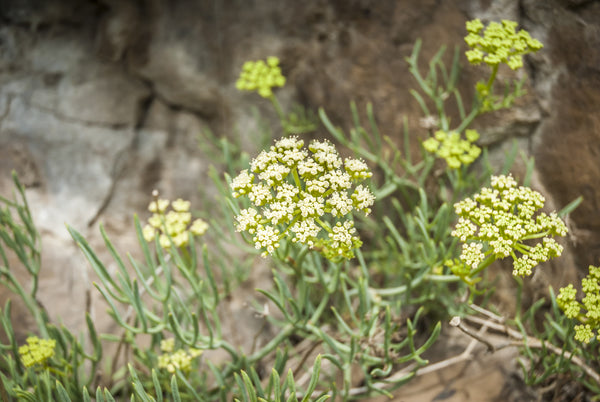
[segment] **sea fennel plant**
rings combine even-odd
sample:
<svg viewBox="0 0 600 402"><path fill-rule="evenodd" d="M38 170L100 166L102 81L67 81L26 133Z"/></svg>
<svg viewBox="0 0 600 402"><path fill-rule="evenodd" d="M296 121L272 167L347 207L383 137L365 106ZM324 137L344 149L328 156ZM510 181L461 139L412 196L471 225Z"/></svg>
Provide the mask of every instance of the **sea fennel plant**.
<svg viewBox="0 0 600 402"><path fill-rule="evenodd" d="M211 173L218 191L217 207L197 217L190 202L180 199L171 202L153 193L146 225L134 216L134 229L141 249L123 258L102 226L101 234L111 261L105 263L82 235L69 225L69 232L86 257L98 280L94 285L104 299L117 331L99 336L91 316L86 315L87 333L79 336L52 322L36 297L41 266L39 240L23 188L15 177L18 200L0 199L0 281L22 300L36 323L28 337L18 340L12 326L11 301L4 306L0 320L9 340L0 344L5 354L0 370L3 398L8 400L109 401L119 399L141 400L294 401L354 400L381 394L389 396L412 378L472 358L467 351L444 360L430 361L423 356L435 342L444 342L447 320L494 351L507 345L521 347L524 379L530 385L546 384L567 373L593 392L600 394L598 383L598 268L592 267L582 285L585 296L579 303L573 284L562 289L557 297L550 291L543 329L533 323L546 301L540 300L524 311L518 302L516 317L499 317L486 302L491 291L482 277L495 260L511 259L519 301L526 288L522 284L544 261L559 257L564 247L554 239L568 234L562 216L575 208L580 199L556 213L543 213L544 197L508 174L515 150L497 175L487 163L487 149L479 144L479 133L469 126L479 115L510 106L523 93L520 82L508 87L502 97L494 94L499 65L505 63L512 69L523 67L522 57L543 47L511 21L487 24L475 20L467 23L467 61L488 66L489 78L477 84L473 103L467 107L459 90L460 54L456 49L449 69L443 61L445 48L434 55L423 74L419 62L421 44L418 40L407 63L419 89L410 90L423 112L422 127L430 134L420 142L420 156L411 151L411 134L406 123L400 143L379 131L372 104L367 105L365 127L355 103L351 104L352 123L336 125L320 108L320 122L328 138L308 139L301 134L314 131L319 124L305 108L285 115L275 93L287 83L277 57L245 63L236 86L270 100L286 136L272 138L270 127L256 143L270 145L250 156L225 138L207 137L222 153ZM236 343L237 337L226 330L239 284L261 265L271 270L271 281L260 284L251 301L254 317L261 325L252 332L234 318L235 329L253 339L251 346ZM14 254L29 274L29 287L16 276L8 258ZM490 328L508 337L504 345L494 345L480 335ZM99 379L101 364L110 375ZM459 115L448 113L450 102Z"/></svg>

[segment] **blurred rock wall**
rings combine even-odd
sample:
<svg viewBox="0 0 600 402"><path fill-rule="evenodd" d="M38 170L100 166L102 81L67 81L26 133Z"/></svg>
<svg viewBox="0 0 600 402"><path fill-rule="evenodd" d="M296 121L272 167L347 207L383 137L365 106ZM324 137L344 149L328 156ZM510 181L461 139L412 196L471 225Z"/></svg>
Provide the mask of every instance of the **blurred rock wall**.
<svg viewBox="0 0 600 402"><path fill-rule="evenodd" d="M477 17L487 20L513 19L546 45L542 52L528 58L523 73L528 75L527 94L512 110L492 114L475 123L498 164L515 139L524 153L536 158L535 188L543 192L557 209L582 194L586 200L570 218L572 255L556 265L558 283L564 274L600 261L600 1L553 0L328 0L199 0L69 0L0 0L0 194L11 194L10 171L14 168L27 186L30 203L43 236L45 279L41 285L41 297L53 315L73 327L83 324L82 311L90 285L88 265L70 240L64 224L72 225L99 246L98 223L103 222L121 251L136 250L131 217L134 212L143 215L153 189L159 189L164 196L199 200L199 191L208 187L208 162L197 146L202 130L209 129L252 149L255 126L251 110L256 105L269 120L276 118L265 101L256 95L237 92L234 85L243 61L277 54L289 83L277 95L285 106L297 101L313 110L322 105L337 125L349 124L349 101L356 100L360 110L372 101L381 131L394 139L401 139L403 119L406 115L416 144L427 132L417 124L421 111L407 90L416 87L405 62L417 37L423 39L422 65L445 43L448 61L456 44L464 51L465 21ZM463 57L465 75L460 84L467 95L483 69L467 66ZM510 71L501 70L500 79L515 78Z"/></svg>

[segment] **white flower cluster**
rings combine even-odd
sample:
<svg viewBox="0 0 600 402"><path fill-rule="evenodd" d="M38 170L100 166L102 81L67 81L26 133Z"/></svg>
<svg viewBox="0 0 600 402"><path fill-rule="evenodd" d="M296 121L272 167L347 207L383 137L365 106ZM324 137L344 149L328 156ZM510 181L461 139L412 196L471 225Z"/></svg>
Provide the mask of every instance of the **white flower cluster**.
<svg viewBox="0 0 600 402"><path fill-rule="evenodd" d="M544 206L544 197L539 193L527 187L521 186L517 187L517 182L510 176L492 176L491 181L491 188L484 188L472 198L467 198L455 204L455 211L460 218L452 234L463 242L461 261L474 269L487 257L493 254L496 259L512 257L514 261L513 275L531 275L533 267L551 258L561 255L562 247L551 236L566 236L567 229L564 223L556 213L546 214L538 211ZM543 239L533 245L527 242L535 239Z"/></svg>
<svg viewBox="0 0 600 402"><path fill-rule="evenodd" d="M245 170L232 180L230 186L234 197L247 196L253 206L243 210L236 217L237 223L236 230L251 233L256 248L263 250L263 256L273 253L284 236L289 236L293 242L303 243L319 251L329 259L352 258L354 249L362 245L356 233L351 213L355 211L361 211L368 215L375 198L368 188L361 184L353 186L372 176L365 162L357 159L346 158L343 162L334 145L327 141L313 140L306 150L303 141L292 135L279 140L267 151L263 150L251 163L249 170Z"/></svg>

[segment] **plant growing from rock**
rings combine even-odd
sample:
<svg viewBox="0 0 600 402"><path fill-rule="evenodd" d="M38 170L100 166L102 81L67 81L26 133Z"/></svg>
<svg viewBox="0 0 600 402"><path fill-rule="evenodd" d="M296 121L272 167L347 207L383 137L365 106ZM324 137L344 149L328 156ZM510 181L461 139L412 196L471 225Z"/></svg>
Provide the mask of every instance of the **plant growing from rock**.
<svg viewBox="0 0 600 402"><path fill-rule="evenodd" d="M237 89L255 92L270 100L288 137L258 140L272 144L252 158L224 139L213 141L224 153L220 163L226 178L212 171L222 212L193 220L190 202L181 199L171 202L153 193L147 225L134 216L134 227L140 247L140 258L122 257L101 226L101 233L116 270L111 272L83 236L71 227L67 228L99 279L96 288L104 298L119 333L97 335L93 320L86 315L87 334L78 336L52 323L36 296L41 266L39 239L21 184L14 178L19 200L0 199L0 282L22 300L36 323L29 338L17 339L12 328L11 301L4 306L0 319L9 340L0 344L5 354L0 366L1 393L6 400L110 401L116 398L147 401L178 400L297 401L364 398L380 394L389 395L414 377L471 358L468 350L447 360L430 362L422 356L446 329L445 320L494 351L511 345L521 348L524 378L530 385L545 384L555 376L568 373L594 393L600 394L597 343L600 268L590 267L590 274L582 283L585 297L578 303L573 285L562 288L557 298L550 289L548 309L542 330L532 322L546 300L540 300L525 311L520 303L524 280L538 264L560 256L563 247L553 239L568 232L561 217L576 208L578 199L557 213L543 213L544 196L525 185L519 186L509 173L510 161L495 175L486 160L486 149L478 145L479 134L468 126L481 114L509 106L522 94L520 83L511 87L499 98L493 88L501 62L516 70L522 66L522 55L541 49L541 44L511 22L483 24L478 20L467 22L468 61L489 65L489 80L477 83L475 99L468 113L458 90L459 52L455 51L450 69L442 62L444 47L430 61L425 76L419 69L420 40L407 61L420 89L410 91L424 112L423 125L431 135L421 143L421 155L411 154L410 135L406 124L401 148L378 130L371 104L367 106L367 125L363 126L355 103L351 104L352 125L349 130L336 126L321 108L319 116L331 139L306 140L299 135L317 127L312 119L284 114L273 90L286 84L276 57L244 64ZM272 281L257 290L256 312L263 324L249 349L235 343L223 327L228 301L255 261L269 265ZM494 260L512 259L518 298L516 317L507 318L495 314L484 303L491 290L484 276ZM27 286L18 279L9 263L9 252L15 255L30 277ZM491 327L509 340L498 347L480 335ZM110 366L111 376L100 385L97 374L101 361ZM248 254L250 263L230 257L231 246ZM460 116L454 125L445 109L453 101ZM103 352L101 340L117 344L110 356ZM341 150L354 154L342 159ZM225 356L217 361L215 351Z"/></svg>
<svg viewBox="0 0 600 402"><path fill-rule="evenodd" d="M538 51L543 48L542 43L536 39L532 38L528 32L524 30L517 31L517 22L504 20L500 23L491 21L486 28L478 18L467 23L466 27L469 34L465 37L465 41L470 48L466 53L469 63L477 65L482 62L493 69L487 82L477 82L476 89L482 111L491 111L503 108L510 107L518 96L522 95L521 84L515 83L514 92L505 94L502 99L494 95L493 86L500 64L506 64L513 70L517 70L523 67L523 55Z"/></svg>

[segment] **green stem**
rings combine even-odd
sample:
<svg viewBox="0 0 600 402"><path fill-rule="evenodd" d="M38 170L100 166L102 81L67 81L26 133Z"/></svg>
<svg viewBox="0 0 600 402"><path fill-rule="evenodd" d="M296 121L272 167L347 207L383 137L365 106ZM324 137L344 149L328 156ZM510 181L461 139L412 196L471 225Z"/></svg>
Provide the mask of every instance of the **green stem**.
<svg viewBox="0 0 600 402"><path fill-rule="evenodd" d="M328 224L320 219L319 217L315 217L315 222L316 222L321 226L329 233L333 233L332 230Z"/></svg>
<svg viewBox="0 0 600 402"><path fill-rule="evenodd" d="M300 251L297 257L296 258L296 264L301 267L310 249L309 247L305 245Z"/></svg>
<svg viewBox="0 0 600 402"><path fill-rule="evenodd" d="M285 116L281 107L281 106L278 101L274 94L272 94L269 98L278 116L283 127L285 120Z"/></svg>
<svg viewBox="0 0 600 402"><path fill-rule="evenodd" d="M376 357L365 353L360 356L366 364L382 364L383 358ZM325 337L321 329L311 324L305 324L303 329L307 330L315 335L320 339L324 339ZM343 353L350 354L351 350L350 346L349 346L334 339L330 339L331 341L339 351Z"/></svg>
<svg viewBox="0 0 600 402"><path fill-rule="evenodd" d="M435 282L448 283L454 282L458 282L462 279L455 275L425 275L425 276L416 278L408 285L404 285L392 288L385 288L381 289L368 287L368 290L370 293L378 296L385 297L397 296L405 293L408 289L418 285L424 280ZM347 292L351 296L358 294L358 289L352 289Z"/></svg>
<svg viewBox="0 0 600 402"><path fill-rule="evenodd" d="M496 66L495 64L492 70L492 73L490 77L486 86L486 88L489 92L490 91L495 80L498 70L499 65L497 64Z"/></svg>
<svg viewBox="0 0 600 402"><path fill-rule="evenodd" d="M329 301L330 295L331 294L327 293L325 295L317 307L317 308L311 317L308 322L311 323L316 323L320 317Z"/></svg>
<svg viewBox="0 0 600 402"><path fill-rule="evenodd" d="M472 277L476 275L493 263L497 258L492 252L485 260L481 262L477 268L474 271L470 272L469 277Z"/></svg>
<svg viewBox="0 0 600 402"><path fill-rule="evenodd" d="M344 365L343 370L343 386L344 392L342 396L342 399L344 402L348 400L350 388L352 384L352 366L351 362L349 362Z"/></svg>
<svg viewBox="0 0 600 402"><path fill-rule="evenodd" d="M462 279L461 278L457 276L452 274L453 275L428 275L427 274L426 279L431 281L434 282L447 283L458 282Z"/></svg>
<svg viewBox="0 0 600 402"><path fill-rule="evenodd" d="M32 282L30 294L33 299L37 298L36 297L37 291L38 290L39 278L37 274L36 274L32 276ZM39 272L39 268L38 271L36 272Z"/></svg>
<svg viewBox="0 0 600 402"><path fill-rule="evenodd" d="M475 104L473 108L469 114L454 131L459 132L459 133L464 131L479 114L480 111L479 104Z"/></svg>
<svg viewBox="0 0 600 402"><path fill-rule="evenodd" d="M454 130L458 132L463 132L480 113L480 103L476 102L468 116L467 115L458 127ZM487 82L486 87L488 94L491 92L492 86L495 81L497 75L498 69L498 65L495 65L492 70L490 77Z"/></svg>
<svg viewBox="0 0 600 402"><path fill-rule="evenodd" d="M350 148L351 150L365 159L378 165L379 168L383 171L385 179L395 186L397 188L404 186L405 187L418 191L421 186L397 175L392 167L381 157L380 153L372 153L359 144L354 144L349 141L338 128L334 127L322 108L319 108L319 115L321 120L329 132L339 141L344 145ZM396 189L391 189L384 195L374 194L380 199L390 194Z"/></svg>
<svg viewBox="0 0 600 402"><path fill-rule="evenodd" d="M522 254L528 254L531 248L530 246L521 243L517 243L514 245L514 249ZM513 257L516 261L517 257L514 254L513 252L512 254Z"/></svg>
<svg viewBox="0 0 600 402"><path fill-rule="evenodd" d="M287 324L275 337L262 348L256 352L247 359L248 363L251 364L262 359L268 354L274 350L279 346L294 332L295 328L295 324Z"/></svg>
<svg viewBox="0 0 600 402"><path fill-rule="evenodd" d="M12 273L8 273L8 278L14 287L15 293L19 294L21 298L30 312L33 316L40 331L40 335L44 338L48 338L49 336L46 325L47 325L47 321L44 317L44 315L41 310L42 309L35 298L31 295L25 292L25 291L21 285ZM34 280L37 281L37 276L34 276Z"/></svg>
<svg viewBox="0 0 600 402"><path fill-rule="evenodd" d="M423 92L433 99L434 97L433 91L431 88L425 81L421 75L418 69L418 67L416 63L416 60L410 59L412 60L409 60L410 67L409 71L414 77L417 81L418 85L422 88Z"/></svg>
<svg viewBox="0 0 600 402"><path fill-rule="evenodd" d="M548 235L549 233L549 231L544 231L546 232L536 233L538 234L532 234L524 237L520 240L528 240L542 238Z"/></svg>
<svg viewBox="0 0 600 402"><path fill-rule="evenodd" d="M293 331L294 325L288 324L281 333L265 346L265 347L254 354L247 360L249 364L259 360L266 355L275 348L278 344L272 345L275 341L280 342L284 340L291 332L282 337L282 335L288 326L292 326L291 327ZM223 340L219 341L214 344L214 349L222 348L229 353L234 361L242 359L239 354L235 347L229 343ZM226 367L221 375L225 378L231 375L231 373L238 368L232 363Z"/></svg>
<svg viewBox="0 0 600 402"><path fill-rule="evenodd" d="M183 254L183 258L185 266L187 267L191 265L191 257L189 252L186 246L182 246L177 248L178 252L179 250L180 255Z"/></svg>
<svg viewBox="0 0 600 402"><path fill-rule="evenodd" d="M234 346L227 342L223 340L222 340L215 343L215 347L217 348L221 348L228 352L231 356L235 358L238 354L238 353Z"/></svg>
<svg viewBox="0 0 600 402"><path fill-rule="evenodd" d="M439 117L440 129L444 131L448 131L449 129L448 118L447 120L446 114L444 108L444 99L439 95L432 99L434 99L438 113Z"/></svg>
<svg viewBox="0 0 600 402"><path fill-rule="evenodd" d="M295 184L298 189L304 190L302 183L298 174L297 169L295 166L292 170L292 173L294 181Z"/></svg>

